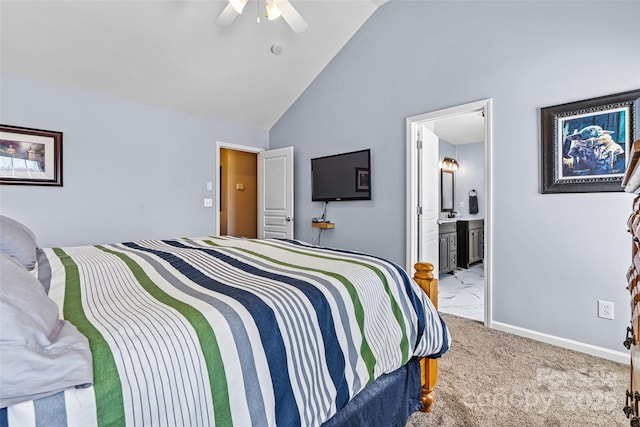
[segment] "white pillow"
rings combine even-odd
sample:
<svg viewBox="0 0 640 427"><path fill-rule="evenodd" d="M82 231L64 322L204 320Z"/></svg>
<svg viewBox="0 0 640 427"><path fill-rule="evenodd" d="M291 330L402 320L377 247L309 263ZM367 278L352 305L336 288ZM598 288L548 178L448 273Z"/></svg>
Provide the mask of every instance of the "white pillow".
<svg viewBox="0 0 640 427"><path fill-rule="evenodd" d="M88 341L72 324L59 318L59 310L56 304L46 295L43 287L35 277L12 259L0 252L0 367L0 408L21 402L48 396L71 387L83 387L93 384L92 358Z"/></svg>
<svg viewBox="0 0 640 427"><path fill-rule="evenodd" d="M4 253L20 262L27 270L31 270L35 267L37 258L36 253L37 245L34 233L26 226L6 216L0 215L0 252Z"/></svg>

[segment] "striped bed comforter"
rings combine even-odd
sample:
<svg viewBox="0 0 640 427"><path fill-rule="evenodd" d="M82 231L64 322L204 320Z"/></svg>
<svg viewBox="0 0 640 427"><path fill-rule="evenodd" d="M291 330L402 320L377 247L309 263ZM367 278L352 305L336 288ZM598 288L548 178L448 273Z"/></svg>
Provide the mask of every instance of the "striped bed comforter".
<svg viewBox="0 0 640 427"><path fill-rule="evenodd" d="M390 262L364 254L314 247L299 241L209 237L158 241L147 240L111 245L43 249L47 262L40 262L39 270L50 269L50 280L43 283L61 311L61 316L74 324L89 340L93 354L94 386L83 389L71 389L48 398L45 407L34 401L10 406L7 411L8 425L32 425L39 409L48 411L49 420L65 425L278 426L318 426L342 408L350 399L381 375L396 370L414 356L439 356L448 350L449 332L426 296L401 268Z"/></svg>

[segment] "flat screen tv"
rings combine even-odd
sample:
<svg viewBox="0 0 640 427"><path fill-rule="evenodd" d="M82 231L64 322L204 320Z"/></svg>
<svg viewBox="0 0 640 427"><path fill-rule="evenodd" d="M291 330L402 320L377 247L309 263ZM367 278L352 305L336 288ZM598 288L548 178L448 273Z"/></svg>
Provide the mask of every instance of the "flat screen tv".
<svg viewBox="0 0 640 427"><path fill-rule="evenodd" d="M312 191L312 201L334 201L357 200L371 200L370 161L370 149L362 150L311 159Z"/></svg>

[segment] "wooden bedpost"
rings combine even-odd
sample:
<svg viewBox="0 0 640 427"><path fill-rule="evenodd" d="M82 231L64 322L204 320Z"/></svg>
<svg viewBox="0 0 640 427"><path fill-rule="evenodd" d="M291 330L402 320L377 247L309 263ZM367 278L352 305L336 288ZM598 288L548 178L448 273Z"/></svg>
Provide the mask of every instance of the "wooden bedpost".
<svg viewBox="0 0 640 427"><path fill-rule="evenodd" d="M437 381L437 359L420 358L421 374L421 382L422 400L423 405L422 412L431 412L431 407L435 399L434 392L435 385ZM438 308L438 281L433 274L434 266L426 262L419 262L414 265L415 270L414 279L416 282L428 296L436 309Z"/></svg>

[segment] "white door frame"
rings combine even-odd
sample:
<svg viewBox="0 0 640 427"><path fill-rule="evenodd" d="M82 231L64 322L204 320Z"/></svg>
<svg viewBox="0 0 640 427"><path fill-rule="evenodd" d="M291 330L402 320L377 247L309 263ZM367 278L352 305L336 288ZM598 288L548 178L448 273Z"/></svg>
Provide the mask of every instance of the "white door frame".
<svg viewBox="0 0 640 427"><path fill-rule="evenodd" d="M492 102L490 98L466 104L413 116L406 119L406 151L407 179L406 183L407 199L406 210L407 214L406 225L406 263L407 271L412 271L414 265L418 260L418 170L418 131L424 126L433 121L458 115L483 110L485 119L485 180L486 202L484 224L485 230L485 250L484 267L485 271L484 320L485 326L492 327L492 264L493 258L492 250L493 246L492 221L493 192L492 179ZM438 183L436 182L426 191L438 191ZM429 256L438 256L437 253Z"/></svg>
<svg viewBox="0 0 640 427"><path fill-rule="evenodd" d="M220 149L222 148L253 153L259 153L266 150L263 148L233 144L220 141L216 141L215 158L215 162L214 167L216 190L214 190L215 198L215 214L216 218L215 225L215 236L220 236L220 195L218 190L220 187L219 179L220 180L219 168L220 164Z"/></svg>

